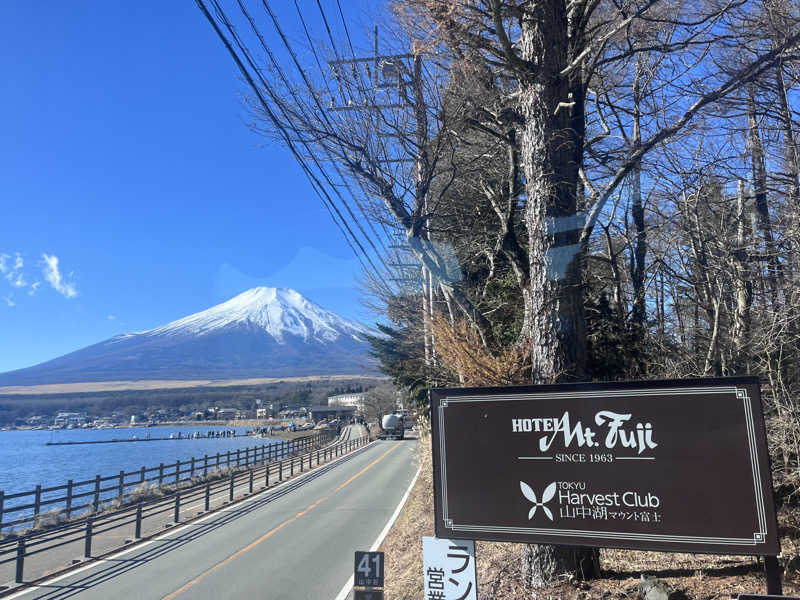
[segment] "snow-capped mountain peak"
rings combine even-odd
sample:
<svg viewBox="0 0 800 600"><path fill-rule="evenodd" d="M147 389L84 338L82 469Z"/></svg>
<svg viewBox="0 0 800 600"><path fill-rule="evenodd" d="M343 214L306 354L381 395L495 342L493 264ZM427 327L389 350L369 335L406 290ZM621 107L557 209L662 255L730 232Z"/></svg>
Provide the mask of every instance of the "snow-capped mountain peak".
<svg viewBox="0 0 800 600"><path fill-rule="evenodd" d="M339 374L375 373L374 361L369 355L363 327L324 309L292 289L258 287L246 291L223 303L151 330L117 336L38 365L0 375L0 385L23 385L60 382L165 379L240 379L244 378L313 376Z"/></svg>
<svg viewBox="0 0 800 600"><path fill-rule="evenodd" d="M144 332L140 335L161 336L203 335L229 328L243 328L265 331L281 343L287 335L300 337L307 341L313 339L322 343L334 341L343 335L359 339L364 330L361 326L324 309L292 289L263 286L250 289L227 301L201 312L193 314L158 328Z"/></svg>

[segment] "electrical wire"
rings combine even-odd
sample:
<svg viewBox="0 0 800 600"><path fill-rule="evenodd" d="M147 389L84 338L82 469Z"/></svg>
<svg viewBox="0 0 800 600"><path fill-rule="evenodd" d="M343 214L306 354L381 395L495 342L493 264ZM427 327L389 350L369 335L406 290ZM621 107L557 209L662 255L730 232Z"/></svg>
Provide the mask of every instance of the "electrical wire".
<svg viewBox="0 0 800 600"><path fill-rule="evenodd" d="M279 131L287 146L301 167L315 191L322 200L333 220L344 236L365 271L369 270L362 259L362 255L369 262L376 276L380 277L378 270L327 193L324 187L295 147L290 136L270 107L254 80L252 76L208 9L204 0L195 0L198 7L204 15L228 51L245 79L255 94L270 120ZM215 10L242 51L241 43L236 40L235 31L216 0L211 0ZM249 64L262 80L260 73L253 63L251 58L247 52L243 52Z"/></svg>

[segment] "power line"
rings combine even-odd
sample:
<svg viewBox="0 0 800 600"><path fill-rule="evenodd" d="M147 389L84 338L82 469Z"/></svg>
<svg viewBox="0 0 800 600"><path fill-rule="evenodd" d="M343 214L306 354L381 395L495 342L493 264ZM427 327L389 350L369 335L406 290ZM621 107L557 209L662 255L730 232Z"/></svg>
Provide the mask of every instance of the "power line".
<svg viewBox="0 0 800 600"><path fill-rule="evenodd" d="M285 46L291 57L316 105L329 127L333 130L333 124L329 121L323 108L318 101L315 91L306 74L302 69L295 53L282 30L273 11L266 0L261 0L264 6ZM241 0L238 1L240 8L250 23L262 46L288 91L299 105L303 104L297 93L270 49L264 41L263 37L249 14L243 6ZM362 215L375 236L380 237L363 207L336 163L335 158L325 146L322 147L339 178L356 203ZM353 212L346 199L342 196L337 187L325 176L337 196L358 227L366 240L373 249L381 262L389 269L380 251ZM324 170L313 155L310 149L306 144L306 148L321 171L325 174Z"/></svg>
<svg viewBox="0 0 800 600"><path fill-rule="evenodd" d="M195 0L199 8L211 25L233 59L243 76L251 87L268 116L280 133L288 147L300 165L318 196L322 199L334 222L340 230L364 269L368 269L361 258L362 254L371 265L377 276L378 270L349 227L320 182L311 170L295 147L290 136L271 109L248 70L206 6L204 0ZM226 26L250 65L258 75L260 80L266 84L253 63L252 59L244 49L233 28L216 0L212 0L216 12ZM354 241L361 251L361 256L352 243ZM271 91L268 85L264 85L266 90ZM339 218L339 222L334 215L334 211Z"/></svg>
<svg viewBox="0 0 800 600"><path fill-rule="evenodd" d="M224 12L220 15L231 34L242 52L257 75L262 84L289 124L291 124L291 117L287 112L283 102L279 99L270 85L261 75L260 70L256 67L248 50L241 41ZM336 188L306 142L301 137L300 142L308 152L319 172L340 199L367 241L374 249L378 258L388 270L387 265L372 241L363 229L347 203ZM265 43L254 21L239 0L239 6L261 43L288 89L298 103L302 106L302 102L297 97L269 48ZM355 242L359 247L370 264L377 270L369 257L330 197L326 192L326 197ZM216 9L221 12L221 8L215 0Z"/></svg>

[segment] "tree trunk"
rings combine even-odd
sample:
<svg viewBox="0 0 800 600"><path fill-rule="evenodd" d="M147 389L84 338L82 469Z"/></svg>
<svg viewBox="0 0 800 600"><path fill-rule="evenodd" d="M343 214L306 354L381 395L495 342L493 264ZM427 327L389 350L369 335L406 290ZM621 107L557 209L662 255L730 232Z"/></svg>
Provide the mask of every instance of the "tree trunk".
<svg viewBox="0 0 800 600"><path fill-rule="evenodd" d="M635 347L634 353L637 357L635 361L635 371L639 376L646 368L642 355L646 326L645 291L644 286L646 253L647 249L645 223L641 187L641 177L642 165L640 160L634 164L630 174L632 195L631 215L635 229L635 239L631 259L631 281L633 289L633 297L631 323ZM632 152L636 152L641 147L641 115L640 104L641 92L640 81L643 67L641 54L637 59L633 85L634 103L632 147ZM634 365L630 365L629 369L633 370Z"/></svg>
<svg viewBox="0 0 800 600"><path fill-rule="evenodd" d="M792 112L789 105L786 86L783 74L783 61L779 58L776 68L776 94L778 98L780 107L780 119L784 140L785 156L789 173L789 195L794 207L800 206L800 160L794 128Z"/></svg>
<svg viewBox="0 0 800 600"><path fill-rule="evenodd" d="M767 180L764 151L756 115L755 99L751 88L748 98L748 114L752 177L756 212L758 216L759 227L764 239L764 250L767 255L768 273L767 281L773 306L778 303L778 281L780 276L777 250L772 230L767 199Z"/></svg>
<svg viewBox="0 0 800 600"><path fill-rule="evenodd" d="M734 352L737 358L734 367L738 372L749 373L748 363L751 319L750 312L753 297L751 275L749 264L748 234L749 222L745 208L744 182L739 179L737 190L737 245L734 257L736 261L736 277L735 281L736 297L736 307L734 315L734 333L733 338Z"/></svg>
<svg viewBox="0 0 800 600"><path fill-rule="evenodd" d="M567 65L567 10L563 0L533 3L524 9L521 37L521 58L529 67L521 81L521 107L525 122L521 143L521 156L524 170L527 202L525 216L529 239L528 250L532 312L529 322L533 381L539 383L585 378L586 342L581 276L583 266L574 217L577 211L578 157L582 155L582 131L576 131L569 80L559 74ZM521 556L524 576L530 587L537 588L551 582L564 573L591 578L596 573L597 553L593 549L543 545L528 545Z"/></svg>
<svg viewBox="0 0 800 600"><path fill-rule="evenodd" d="M530 335L532 344L533 380L537 382L551 382L557 379L579 379L585 376L586 344L581 280L582 262L577 230L573 220L577 212L578 165L576 147L582 143L572 126L570 81L559 72L566 67L567 33L566 5L560 1L534 3L526 9L521 36L521 58L531 65L528 78L521 82L521 107L525 122L521 144L527 203L525 217L529 239L528 252L531 290L534 303Z"/></svg>

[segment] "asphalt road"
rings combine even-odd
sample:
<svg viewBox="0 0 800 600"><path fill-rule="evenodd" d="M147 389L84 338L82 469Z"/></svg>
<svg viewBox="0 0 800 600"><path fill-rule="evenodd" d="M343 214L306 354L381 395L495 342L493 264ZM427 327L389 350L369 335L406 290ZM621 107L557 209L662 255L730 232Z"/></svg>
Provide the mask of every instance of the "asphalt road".
<svg viewBox="0 0 800 600"><path fill-rule="evenodd" d="M185 599L254 598L274 600L333 600L353 573L354 550L368 550L393 514L416 472L415 440L376 442L329 465L325 465L266 492L257 495L93 564L9 596L13 598L147 599Z"/></svg>

